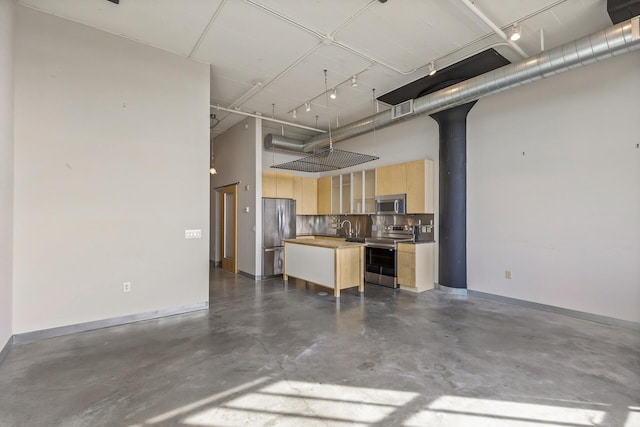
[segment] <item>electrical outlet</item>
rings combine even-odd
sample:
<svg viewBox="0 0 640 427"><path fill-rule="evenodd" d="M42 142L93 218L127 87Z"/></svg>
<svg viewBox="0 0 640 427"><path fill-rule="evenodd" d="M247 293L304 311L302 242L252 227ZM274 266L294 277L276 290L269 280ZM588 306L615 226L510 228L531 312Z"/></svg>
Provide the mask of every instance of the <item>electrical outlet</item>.
<svg viewBox="0 0 640 427"><path fill-rule="evenodd" d="M122 287L122 291L125 293L130 292L131 290L131 282L124 282Z"/></svg>
<svg viewBox="0 0 640 427"><path fill-rule="evenodd" d="M509 270L505 270L505 279L512 279L512 272Z"/></svg>
<svg viewBox="0 0 640 427"><path fill-rule="evenodd" d="M185 239L199 239L202 237L202 233L201 230L185 230Z"/></svg>

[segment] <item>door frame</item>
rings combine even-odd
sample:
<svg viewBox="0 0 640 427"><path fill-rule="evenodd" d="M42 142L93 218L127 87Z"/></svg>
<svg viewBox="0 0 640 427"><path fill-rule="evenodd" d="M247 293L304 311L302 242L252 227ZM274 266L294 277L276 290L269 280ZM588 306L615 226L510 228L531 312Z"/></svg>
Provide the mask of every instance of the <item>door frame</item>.
<svg viewBox="0 0 640 427"><path fill-rule="evenodd" d="M237 236L238 222L238 183L227 185L228 186L219 187L218 189L220 196L220 214L221 214L219 226L220 238L220 252L222 268L233 273L237 274L238 270L238 240ZM225 217L226 213L225 204L225 194L233 194L233 198L234 202L233 211L234 216L232 233L233 245L233 258L225 258L225 247L227 235L225 232ZM230 230L226 230L227 234Z"/></svg>

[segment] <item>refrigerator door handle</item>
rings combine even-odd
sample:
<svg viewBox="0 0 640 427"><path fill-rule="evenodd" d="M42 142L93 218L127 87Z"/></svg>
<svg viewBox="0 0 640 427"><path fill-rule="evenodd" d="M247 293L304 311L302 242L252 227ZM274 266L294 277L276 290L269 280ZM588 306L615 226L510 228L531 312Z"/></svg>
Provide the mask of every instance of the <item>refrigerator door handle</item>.
<svg viewBox="0 0 640 427"><path fill-rule="evenodd" d="M263 252L275 252L277 248L267 248L263 250L265 251Z"/></svg>

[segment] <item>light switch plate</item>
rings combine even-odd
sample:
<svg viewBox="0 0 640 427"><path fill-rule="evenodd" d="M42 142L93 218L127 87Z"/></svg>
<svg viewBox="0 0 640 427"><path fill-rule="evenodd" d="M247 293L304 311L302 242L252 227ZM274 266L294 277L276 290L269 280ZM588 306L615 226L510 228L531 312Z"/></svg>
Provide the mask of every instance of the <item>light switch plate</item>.
<svg viewBox="0 0 640 427"><path fill-rule="evenodd" d="M201 230L197 229L199 230L185 230L185 239L200 239L202 236Z"/></svg>

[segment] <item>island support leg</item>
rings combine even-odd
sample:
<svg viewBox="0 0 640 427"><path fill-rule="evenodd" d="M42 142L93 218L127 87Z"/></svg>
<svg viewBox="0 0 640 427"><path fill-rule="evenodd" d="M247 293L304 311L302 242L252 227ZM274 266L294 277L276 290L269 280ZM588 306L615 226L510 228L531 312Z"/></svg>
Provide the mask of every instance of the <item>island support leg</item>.
<svg viewBox="0 0 640 427"><path fill-rule="evenodd" d="M360 266L359 270L360 274L359 277L360 277L358 289L359 293L364 293L364 281L365 259L365 249L363 245L359 250L360 254L360 262Z"/></svg>

